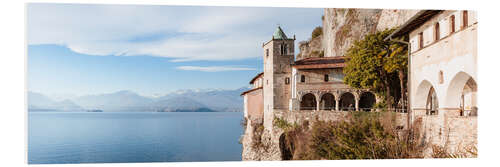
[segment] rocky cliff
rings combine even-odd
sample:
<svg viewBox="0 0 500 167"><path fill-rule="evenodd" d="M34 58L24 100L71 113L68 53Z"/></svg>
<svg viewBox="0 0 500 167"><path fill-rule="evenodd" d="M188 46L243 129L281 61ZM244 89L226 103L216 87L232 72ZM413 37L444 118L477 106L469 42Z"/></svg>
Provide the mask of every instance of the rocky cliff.
<svg viewBox="0 0 500 167"><path fill-rule="evenodd" d="M302 41L299 45L300 53L297 59L300 59L310 57L320 57L320 55L326 57L343 56L347 50L351 46L353 42L360 39L366 35L377 31L378 30L382 30L399 26L405 22L419 11L417 10L411 10L367 9L343 9L329 8L324 10L322 30L323 34L320 38L316 38L306 41ZM315 54L317 53L321 53L322 50L324 54Z"/></svg>

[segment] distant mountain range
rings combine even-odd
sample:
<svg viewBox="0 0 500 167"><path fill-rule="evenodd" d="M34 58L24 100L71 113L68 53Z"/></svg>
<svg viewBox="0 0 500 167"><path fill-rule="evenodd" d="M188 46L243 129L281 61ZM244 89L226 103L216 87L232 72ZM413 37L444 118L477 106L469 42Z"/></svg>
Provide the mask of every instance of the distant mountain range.
<svg viewBox="0 0 500 167"><path fill-rule="evenodd" d="M241 112L243 109L243 99L240 95L240 93L249 89L245 87L240 89L230 90L213 89L183 90L178 91L162 96L153 98L143 96L131 91L120 91L112 93L93 95L80 96L60 101L53 100L44 94L28 91L28 107L29 111L74 111L103 110L104 112L123 111L147 111L170 112Z"/></svg>

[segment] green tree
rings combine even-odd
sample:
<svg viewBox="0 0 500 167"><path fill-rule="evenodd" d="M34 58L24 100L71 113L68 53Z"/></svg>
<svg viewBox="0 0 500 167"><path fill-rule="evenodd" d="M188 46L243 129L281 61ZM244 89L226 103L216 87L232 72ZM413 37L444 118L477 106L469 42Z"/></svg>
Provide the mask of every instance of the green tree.
<svg viewBox="0 0 500 167"><path fill-rule="evenodd" d="M375 33L367 35L362 39L354 42L354 43L348 50L346 54L347 58L346 66L344 70L345 75L344 82L352 87L357 88L369 89L384 97L384 101L387 105L387 107L393 107L394 101L404 97L406 91L405 84L405 79L407 75L407 47L401 43L389 40L383 40L396 29L388 29L383 31L379 31Z"/></svg>
<svg viewBox="0 0 500 167"><path fill-rule="evenodd" d="M322 29L322 28L323 27L319 26L317 27L312 31L311 35L312 39L313 39L323 34Z"/></svg>

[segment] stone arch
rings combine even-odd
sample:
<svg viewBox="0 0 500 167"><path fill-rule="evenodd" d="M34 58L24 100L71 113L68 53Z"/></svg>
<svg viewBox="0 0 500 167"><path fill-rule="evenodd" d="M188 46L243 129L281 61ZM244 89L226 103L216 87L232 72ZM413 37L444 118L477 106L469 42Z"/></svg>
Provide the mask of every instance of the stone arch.
<svg viewBox="0 0 500 167"><path fill-rule="evenodd" d="M468 113L473 112L477 112L477 86L476 82L473 77L468 74L464 72L458 72L453 78L450 82L446 93L445 106L451 108L458 108L460 111L460 115L464 115L464 111Z"/></svg>
<svg viewBox="0 0 500 167"><path fill-rule="evenodd" d="M322 93L320 100L320 109L323 110L334 110L335 108L335 96L331 93L324 93L323 95Z"/></svg>
<svg viewBox="0 0 500 167"><path fill-rule="evenodd" d="M419 85L417 88L416 93L413 100L413 104L411 104L417 108L423 109L426 108L427 98L429 94L429 92L433 86L428 80L423 80Z"/></svg>
<svg viewBox="0 0 500 167"><path fill-rule="evenodd" d="M339 105L340 105L339 109L344 111L355 110L355 97L353 93L349 92L345 92L341 94L340 99Z"/></svg>
<svg viewBox="0 0 500 167"><path fill-rule="evenodd" d="M439 103L438 98L436 92L433 87L431 87L428 93L426 103L426 114L429 115L436 115L438 112L439 107Z"/></svg>
<svg viewBox="0 0 500 167"><path fill-rule="evenodd" d="M361 93L360 98L359 105L359 109L363 111L371 111L372 108L376 102L376 96L371 92L368 91L366 92Z"/></svg>
<svg viewBox="0 0 500 167"><path fill-rule="evenodd" d="M287 133L284 133L280 135L279 142L279 146L282 160L292 160L293 158L293 153L294 147L293 142L291 142L290 138L285 134Z"/></svg>
<svg viewBox="0 0 500 167"><path fill-rule="evenodd" d="M306 93L308 94L303 95L301 99L300 106L300 110L315 110L316 108L317 103L316 101L316 97L315 95L311 93Z"/></svg>

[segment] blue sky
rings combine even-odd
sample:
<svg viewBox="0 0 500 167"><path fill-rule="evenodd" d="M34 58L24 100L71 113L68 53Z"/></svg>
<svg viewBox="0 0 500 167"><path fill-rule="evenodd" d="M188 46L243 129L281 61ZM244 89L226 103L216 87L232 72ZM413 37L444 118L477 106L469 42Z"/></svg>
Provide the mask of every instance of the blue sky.
<svg viewBox="0 0 500 167"><path fill-rule="evenodd" d="M269 40L279 23L289 37L296 35L298 42L310 38L310 33L316 26L320 26L323 9L303 8L270 8L224 7L129 5L48 4L28 4L27 10L28 60L28 90L49 95L79 95L107 93L123 90L130 90L146 96L157 96L181 89L204 89L208 88L227 89L234 89L249 85L248 81L256 74L262 71L262 43Z"/></svg>

